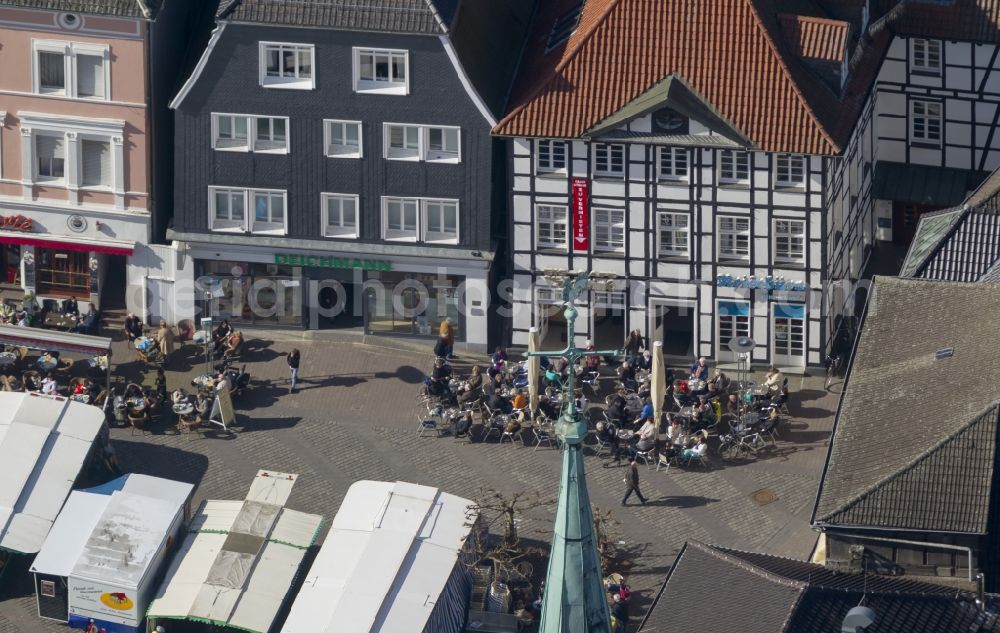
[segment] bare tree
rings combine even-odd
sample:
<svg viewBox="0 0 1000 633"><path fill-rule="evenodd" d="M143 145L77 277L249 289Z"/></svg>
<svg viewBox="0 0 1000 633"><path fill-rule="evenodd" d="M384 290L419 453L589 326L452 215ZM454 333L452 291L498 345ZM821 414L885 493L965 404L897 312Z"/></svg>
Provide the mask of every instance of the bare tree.
<svg viewBox="0 0 1000 633"><path fill-rule="evenodd" d="M551 501L541 499L524 491L508 494L492 489L482 489L475 502L466 508L466 527L471 528L469 539L471 550L475 555L469 564L474 565L485 559L492 561L496 575L500 577L509 577L518 561L530 556L545 556L545 551L539 548L526 546L521 541L518 531L518 521L523 514L537 508L549 505Z"/></svg>

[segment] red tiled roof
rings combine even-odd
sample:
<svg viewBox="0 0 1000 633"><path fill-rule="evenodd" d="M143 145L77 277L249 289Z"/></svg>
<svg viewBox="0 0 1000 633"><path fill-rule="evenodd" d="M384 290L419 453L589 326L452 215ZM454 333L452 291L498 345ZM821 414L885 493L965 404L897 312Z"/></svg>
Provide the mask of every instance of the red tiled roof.
<svg viewBox="0 0 1000 633"><path fill-rule="evenodd" d="M764 20L753 0L709 0L687 1L641 0L586 0L578 28L565 46L543 53L552 22L575 4L572 0L548 0L544 2L512 97L512 108L494 130L497 135L512 136L576 138L632 101L656 83L673 74L678 76L762 150L835 155L840 147L817 112L836 117L836 99L792 59L786 59L776 41L778 27L773 17Z"/></svg>
<svg viewBox="0 0 1000 633"><path fill-rule="evenodd" d="M839 63L843 60L850 27L848 23L844 21L785 14L779 14L778 19L785 38L795 54L804 57Z"/></svg>

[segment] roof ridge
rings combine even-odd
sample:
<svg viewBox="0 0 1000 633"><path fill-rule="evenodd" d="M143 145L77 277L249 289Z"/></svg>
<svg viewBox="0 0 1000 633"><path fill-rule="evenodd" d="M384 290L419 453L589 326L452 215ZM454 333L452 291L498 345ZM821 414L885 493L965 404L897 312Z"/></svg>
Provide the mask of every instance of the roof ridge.
<svg viewBox="0 0 1000 633"><path fill-rule="evenodd" d="M803 93L789 66L770 31L766 25L762 16L757 7L755 0L743 0L749 7L756 24L763 34L765 41L775 57L786 79L790 84L793 92L808 115L818 127L822 135L833 149L839 154L843 149L828 130Z"/></svg>
<svg viewBox="0 0 1000 633"><path fill-rule="evenodd" d="M808 584L801 581L785 577L762 568L738 556L733 555L728 552L740 550L729 550L720 546L707 544L696 540L687 542L698 549L728 563L739 567L764 579L783 585L803 590ZM751 555L751 552L744 552Z"/></svg>
<svg viewBox="0 0 1000 633"><path fill-rule="evenodd" d="M901 477L915 468L936 453L946 445L951 443L975 425L983 421L984 418L992 409L1000 413L1000 399L996 399L981 411L973 416L950 434L942 438L933 445L918 455L906 465L892 473L878 480L849 500L845 502L835 509L828 511L821 517L816 517L816 521L822 522L837 514L844 512L873 494L890 482ZM980 285L975 282L966 282L971 284ZM954 282L940 282L952 284Z"/></svg>
<svg viewBox="0 0 1000 633"><path fill-rule="evenodd" d="M570 42L567 42L568 55L567 53L554 68L554 72L558 72L564 69L567 64L579 53L583 46L594 34L600 26L604 24L611 12L627 0L610 0L604 10L590 28L583 33L580 37L573 40L573 47L570 49ZM600 0L582 0L583 4L589 1L595 2Z"/></svg>

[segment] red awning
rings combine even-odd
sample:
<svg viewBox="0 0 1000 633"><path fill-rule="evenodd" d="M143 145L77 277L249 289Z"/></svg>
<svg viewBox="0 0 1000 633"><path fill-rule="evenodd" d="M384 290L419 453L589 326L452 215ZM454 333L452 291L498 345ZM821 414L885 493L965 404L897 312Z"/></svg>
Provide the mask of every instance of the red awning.
<svg viewBox="0 0 1000 633"><path fill-rule="evenodd" d="M63 241L55 239L41 239L27 235L15 234L0 231L0 243L5 244L26 245L50 249L76 251L91 252L114 255L132 256L135 247L126 242L114 243L106 243L95 241L90 242L72 241Z"/></svg>

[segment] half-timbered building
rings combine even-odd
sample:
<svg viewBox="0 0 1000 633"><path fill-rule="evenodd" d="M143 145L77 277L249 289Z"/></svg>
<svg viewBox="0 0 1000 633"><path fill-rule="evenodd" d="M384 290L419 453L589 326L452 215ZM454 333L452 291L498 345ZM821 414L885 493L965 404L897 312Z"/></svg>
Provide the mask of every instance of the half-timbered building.
<svg viewBox="0 0 1000 633"><path fill-rule="evenodd" d="M857 17L860 35L851 48L842 93L848 137L841 160L833 163L826 192L829 290L827 294L830 331L840 329L842 314L853 319L852 332L864 303L864 285L857 282L874 274L898 274L923 214L959 205L985 176L1000 165L1000 34L1000 9L995 2L980 0L953 0L946 2L910 2L871 0L855 4L863 10Z"/></svg>
<svg viewBox="0 0 1000 633"><path fill-rule="evenodd" d="M833 88L845 63L850 27L846 21L761 11L755 2L650 3L633 0L567 0L543 3L515 85L512 105L493 133L511 138L513 304L513 344L524 344L533 325L554 344L566 337L551 279L558 271L589 270L607 279L581 305L577 343L591 338L598 347L619 345L628 331L638 328L677 359L703 355L725 362L735 360L727 345L734 336L749 335L757 344L751 358L793 369L820 363L826 342L822 313L826 240L823 217L826 183L840 149L835 137L836 96Z"/></svg>

